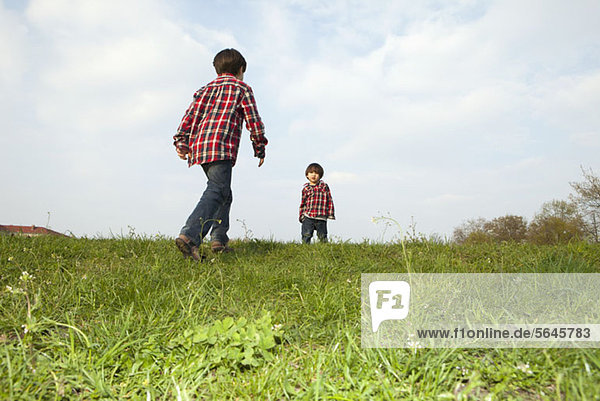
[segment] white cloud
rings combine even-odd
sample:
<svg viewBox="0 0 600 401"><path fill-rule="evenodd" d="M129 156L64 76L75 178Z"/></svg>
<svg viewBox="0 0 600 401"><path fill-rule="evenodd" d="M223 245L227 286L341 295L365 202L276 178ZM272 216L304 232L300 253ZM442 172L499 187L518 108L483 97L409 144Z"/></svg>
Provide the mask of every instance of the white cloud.
<svg viewBox="0 0 600 401"><path fill-rule="evenodd" d="M600 127L600 116L597 112L600 108L600 65L585 74L577 74L561 76L539 87L536 100L536 111L551 123L569 132L588 131ZM598 55L600 59L600 50Z"/></svg>
<svg viewBox="0 0 600 401"><path fill-rule="evenodd" d="M361 178L358 174L354 173L337 171L332 171L334 172L327 173L327 181L331 183L345 183L343 184L352 183L360 183Z"/></svg>
<svg viewBox="0 0 600 401"><path fill-rule="evenodd" d="M600 132L581 132L575 133L570 135L571 141L576 144L583 147L594 147L596 148L600 147Z"/></svg>
<svg viewBox="0 0 600 401"><path fill-rule="evenodd" d="M450 203L457 203L462 202L473 199L473 196L462 195L458 194L446 193L433 197L425 199L425 203L432 205L438 205Z"/></svg>
<svg viewBox="0 0 600 401"><path fill-rule="evenodd" d="M27 11L28 18L34 29L38 30L46 46L44 51L49 60L39 71L41 96L37 97L41 118L51 124L60 124L70 120L74 126L105 131L110 124L114 127L125 121L124 127L132 129L132 118L142 124L149 119L160 118L160 101L170 107L174 97L183 97L181 75L190 77L198 73L197 61L208 58L210 53L204 45L191 39L182 29L163 17L159 3L143 2L143 6L134 2L53 2L38 0L31 3ZM199 70L209 71L211 66L207 63ZM187 94L189 100L194 88L189 88Z"/></svg>
<svg viewBox="0 0 600 401"><path fill-rule="evenodd" d="M596 19L600 9L597 1L464 1L447 3L292 0L280 2L214 3L199 6L194 2L169 3L161 0L105 1L31 0L24 13L0 9L0 64L3 103L11 107L0 109L2 129L28 143L29 166L19 156L19 145L3 134L3 163L22 166L6 179L15 194L3 201L1 210L18 210L20 215L51 206L65 215L67 228L94 234L118 223L167 233L174 223L202 189L204 178L200 169L186 170L170 148L171 137L195 90L215 75L211 63L214 53L224 47L239 47L249 62L247 81L253 86L270 141L266 165L257 171L245 131L237 171L235 211L260 238L272 233L286 239L297 238L296 203L306 164L315 160L324 164L339 213L333 228L344 238L371 235L370 216L388 212L403 223L411 214L425 231L448 231L462 219L482 215L486 217L535 209L550 196L561 197L579 174L579 166L597 163L600 97L600 33ZM58 194L27 203L18 194L35 187L39 193L53 192ZM123 205L137 204L140 197L153 200L127 213ZM356 184L373 196L371 201L356 196ZM101 209L98 219L86 217L91 205ZM234 6L244 12L222 18Z"/></svg>
<svg viewBox="0 0 600 401"><path fill-rule="evenodd" d="M3 54L0 58L0 85L5 88L16 85L22 78L26 62L26 42L27 28L17 14L3 8L0 2L0 54Z"/></svg>
<svg viewBox="0 0 600 401"><path fill-rule="evenodd" d="M50 208L63 216L63 224L79 233L94 220L82 217L93 204L95 208L95 231L105 231L108 226L127 225L132 219L122 206L141 196L160 198L158 191L162 186L148 181L147 174L151 174L166 153L171 154L171 138L195 90L204 83L202 76L215 76L211 62L214 50L208 47L220 48L225 41L231 46L231 36L174 20L167 5L158 1L125 2L67 1L32 0L22 16L11 16L12 23L16 33L28 33L24 46L11 46L6 59L23 60L15 69L24 76L19 95L10 101L21 106L17 113L11 113L5 108L2 112L3 128L16 125L20 141L9 141L5 149L10 153L4 160L8 161L19 155L17 148L26 143L29 164L15 161L11 166L22 166L11 175L11 186L28 185L32 178L38 193L55 194L45 196L37 202L40 206L29 203L28 212L37 207ZM4 202L3 209L12 214L25 202L21 199L23 191L15 190ZM27 125L17 124L18 119L25 117ZM67 207L69 203L86 206Z"/></svg>
<svg viewBox="0 0 600 401"><path fill-rule="evenodd" d="M292 134L302 136L311 131L333 150L335 159L392 160L413 149L415 141L443 141L445 148L464 158L477 152L491 155L492 162L501 153L522 157L535 146L543 133L538 121L557 119L568 124L575 112L569 113L570 107L563 107L565 94L551 93L555 81L574 79L567 71L585 61L585 50L593 50L598 41L589 33L596 29L592 18L586 17L579 23L568 16L591 13L597 5L587 4L562 13L564 6L557 2L532 2L527 5L528 13L521 12L519 4L512 2L493 3L473 19L462 20L459 10L443 9L432 16L407 24L401 33L388 33L381 45L364 54L346 54L334 51L339 60L334 64L324 48L322 58L314 57L299 74L299 79L289 82L281 93L282 100L290 109L304 110L289 126ZM593 81L574 85L571 103L580 114L577 125L588 119L589 125L580 129L591 130L590 125L598 127L595 96L599 93ZM398 15L388 15L381 20L393 20ZM560 39L545 42L545 35ZM556 57L566 53L574 57ZM577 41L576 50L569 44ZM560 22L559 36L555 24ZM544 107L543 116L536 113Z"/></svg>

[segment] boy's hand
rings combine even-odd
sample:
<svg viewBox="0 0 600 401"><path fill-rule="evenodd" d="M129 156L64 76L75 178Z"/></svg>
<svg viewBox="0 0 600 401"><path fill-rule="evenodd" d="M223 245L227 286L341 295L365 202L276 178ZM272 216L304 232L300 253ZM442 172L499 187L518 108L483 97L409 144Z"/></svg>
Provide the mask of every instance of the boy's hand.
<svg viewBox="0 0 600 401"><path fill-rule="evenodd" d="M259 161L258 167L261 167L262 166L264 162L264 158L261 158Z"/></svg>
<svg viewBox="0 0 600 401"><path fill-rule="evenodd" d="M184 153L181 149L177 148L176 147L176 151L181 160L187 160L187 153Z"/></svg>

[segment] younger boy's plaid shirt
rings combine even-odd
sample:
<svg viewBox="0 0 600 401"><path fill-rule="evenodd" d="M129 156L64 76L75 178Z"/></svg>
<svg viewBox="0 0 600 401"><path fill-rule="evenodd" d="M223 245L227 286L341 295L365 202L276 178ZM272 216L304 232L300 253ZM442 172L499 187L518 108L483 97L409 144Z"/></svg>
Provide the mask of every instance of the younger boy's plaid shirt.
<svg viewBox="0 0 600 401"><path fill-rule="evenodd" d="M307 216L311 218L330 219L335 219L333 200L328 185L322 181L320 181L315 185L305 184L302 190L302 198L299 211L299 218L302 222L303 216Z"/></svg>
<svg viewBox="0 0 600 401"><path fill-rule="evenodd" d="M248 85L229 74L222 74L194 94L194 99L185 114L174 138L174 146L188 152L188 165L211 163L220 160L232 160L234 165L237 157L244 119L249 132L254 150L254 155L259 158L265 158L265 147L268 142L264 134L264 126L258 113L252 90Z"/></svg>

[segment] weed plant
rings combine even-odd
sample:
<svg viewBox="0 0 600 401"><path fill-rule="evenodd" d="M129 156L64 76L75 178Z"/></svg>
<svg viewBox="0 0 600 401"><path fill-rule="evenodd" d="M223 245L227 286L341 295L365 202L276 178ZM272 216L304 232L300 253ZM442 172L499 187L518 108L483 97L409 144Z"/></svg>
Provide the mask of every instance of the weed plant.
<svg viewBox="0 0 600 401"><path fill-rule="evenodd" d="M183 259L170 238L132 236L125 238L104 239L0 236L0 399L80 399L185 400L189 399L334 400L481 400L523 399L528 400L600 400L600 349L362 349L360 345L360 273L445 272L600 272L600 245L579 243L553 246L537 246L513 243L460 246L422 239L390 243L333 243L308 245L258 240L234 241L235 253L218 255L201 264Z"/></svg>

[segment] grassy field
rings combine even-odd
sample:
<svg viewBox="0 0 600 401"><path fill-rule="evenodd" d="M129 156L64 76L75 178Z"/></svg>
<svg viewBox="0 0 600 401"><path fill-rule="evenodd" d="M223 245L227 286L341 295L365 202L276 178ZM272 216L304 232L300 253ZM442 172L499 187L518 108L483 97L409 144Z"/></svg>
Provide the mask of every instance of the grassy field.
<svg viewBox="0 0 600 401"><path fill-rule="evenodd" d="M419 400L600 400L600 349L362 349L360 345L360 273L374 272L473 272L600 272L600 245L580 243L557 246L539 246L512 244L458 246L422 240L403 244L334 243L310 245L253 240L234 242L237 253L217 256L202 264L183 259L170 239L132 237L115 239L31 238L0 236L0 399L149 399L360 400L414 399Z"/></svg>

